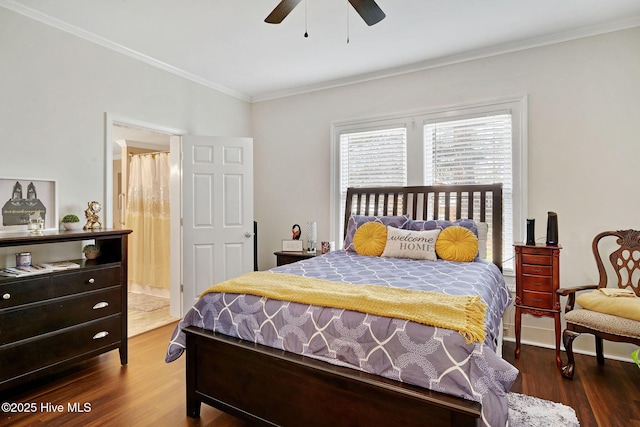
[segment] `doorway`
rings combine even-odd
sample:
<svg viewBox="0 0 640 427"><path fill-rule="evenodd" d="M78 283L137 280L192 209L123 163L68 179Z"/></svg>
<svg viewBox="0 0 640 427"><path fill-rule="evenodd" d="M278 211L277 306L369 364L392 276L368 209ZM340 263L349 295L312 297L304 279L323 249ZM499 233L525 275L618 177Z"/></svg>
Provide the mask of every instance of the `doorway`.
<svg viewBox="0 0 640 427"><path fill-rule="evenodd" d="M113 119L107 121L107 185L105 199L109 208L105 213L106 227L131 229L135 231L129 236L129 275L128 333L130 337L178 320L181 315L180 309L181 303L179 283L169 277L175 277L174 270L179 274L180 264L174 262L173 257L168 256L168 247L178 245L170 245L171 237L169 222L179 224L180 218L164 218L162 227L158 227L157 221L151 226L143 224L139 188L132 192L130 185L138 185L136 177L142 175L135 172L137 166L158 160L162 157L166 163L163 174L169 174L169 153L179 151L180 147L170 143L170 137L184 132L146 123L123 119ZM166 261L157 263L162 269L149 270L149 258L145 261L144 257L149 256L148 241L162 241L162 247L166 250L160 252ZM169 209L165 207L164 215L179 215L179 209ZM165 191L167 182L175 178L164 176ZM149 173L148 165L142 174L145 178ZM171 204L175 200L180 200L180 195L174 198L172 194ZM154 222L157 218L153 214L148 220ZM172 185L172 190L181 187ZM157 204L157 200L150 204Z"/></svg>

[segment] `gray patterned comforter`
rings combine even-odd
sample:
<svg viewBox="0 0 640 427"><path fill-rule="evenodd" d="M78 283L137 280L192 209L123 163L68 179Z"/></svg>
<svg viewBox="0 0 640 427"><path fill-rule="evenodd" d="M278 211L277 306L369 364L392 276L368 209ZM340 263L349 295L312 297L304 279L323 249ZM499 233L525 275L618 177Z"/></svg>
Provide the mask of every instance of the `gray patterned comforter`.
<svg viewBox="0 0 640 427"><path fill-rule="evenodd" d="M350 311L267 299L251 295L225 294L208 294L199 300L176 327L166 354L167 363L177 359L184 350L185 338L181 328L193 325L243 339L409 383L482 403L482 422L489 426L505 426L508 416L507 393L519 371L495 353L502 314L512 299L501 274L493 264L483 261L464 263L359 256L355 252L337 251L328 254L272 269L272 273L285 273L355 284L374 284L442 292L455 295L479 295L487 305L486 325L487 337L484 343L466 344L464 337L454 331L419 324L414 322L371 315Z"/></svg>

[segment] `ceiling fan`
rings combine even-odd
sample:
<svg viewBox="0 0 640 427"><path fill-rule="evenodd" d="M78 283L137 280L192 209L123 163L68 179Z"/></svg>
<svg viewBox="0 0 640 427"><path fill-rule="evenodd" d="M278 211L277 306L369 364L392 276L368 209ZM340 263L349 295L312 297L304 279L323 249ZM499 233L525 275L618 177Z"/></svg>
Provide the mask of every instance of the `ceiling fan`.
<svg viewBox="0 0 640 427"><path fill-rule="evenodd" d="M355 10L360 15L367 25L371 26L379 22L386 17L385 13L379 7L374 0L348 0ZM302 0L281 0L279 4L274 9L266 18L265 22L273 24L280 24L289 14Z"/></svg>

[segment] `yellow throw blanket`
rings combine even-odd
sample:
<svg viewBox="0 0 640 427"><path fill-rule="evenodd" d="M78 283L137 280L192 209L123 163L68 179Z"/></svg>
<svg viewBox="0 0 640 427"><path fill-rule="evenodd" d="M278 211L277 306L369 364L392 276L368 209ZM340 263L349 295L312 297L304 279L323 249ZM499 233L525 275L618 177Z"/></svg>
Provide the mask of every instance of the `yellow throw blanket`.
<svg viewBox="0 0 640 427"><path fill-rule="evenodd" d="M404 319L428 325L455 330L465 337L467 343L485 341L484 323L486 310L486 304L477 296L462 296L448 295L435 292L394 288L377 285L354 285L295 275L266 272L251 272L212 286L202 294L218 292L255 295L272 299L350 310L381 316Z"/></svg>

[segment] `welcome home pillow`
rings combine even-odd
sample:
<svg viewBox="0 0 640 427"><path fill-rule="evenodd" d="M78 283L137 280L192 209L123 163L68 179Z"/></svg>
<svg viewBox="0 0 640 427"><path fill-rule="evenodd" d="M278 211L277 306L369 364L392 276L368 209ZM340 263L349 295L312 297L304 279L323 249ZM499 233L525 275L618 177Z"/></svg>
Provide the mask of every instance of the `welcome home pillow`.
<svg viewBox="0 0 640 427"><path fill-rule="evenodd" d="M435 245L440 231L439 229L423 231L407 230L400 229L389 226L387 228L387 241L382 257L408 258L412 259L433 260L437 260Z"/></svg>

